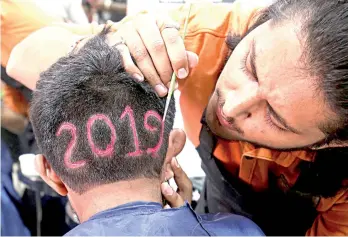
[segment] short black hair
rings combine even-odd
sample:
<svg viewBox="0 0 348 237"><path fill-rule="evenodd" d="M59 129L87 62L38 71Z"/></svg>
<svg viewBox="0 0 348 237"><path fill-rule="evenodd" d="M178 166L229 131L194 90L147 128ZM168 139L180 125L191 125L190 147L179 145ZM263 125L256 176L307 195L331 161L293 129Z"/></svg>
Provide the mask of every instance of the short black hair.
<svg viewBox="0 0 348 237"><path fill-rule="evenodd" d="M41 74L32 98L30 109L30 117L39 148L46 157L53 169L70 188L80 194L97 185L138 178L159 178L167 149L169 134L173 126L175 111L175 103L172 97L165 122L162 122L166 98L160 98L147 82L138 82L126 72L119 51L106 43L106 35L110 32L109 28L105 28L102 32L92 38L78 51L61 58L48 69Z"/></svg>

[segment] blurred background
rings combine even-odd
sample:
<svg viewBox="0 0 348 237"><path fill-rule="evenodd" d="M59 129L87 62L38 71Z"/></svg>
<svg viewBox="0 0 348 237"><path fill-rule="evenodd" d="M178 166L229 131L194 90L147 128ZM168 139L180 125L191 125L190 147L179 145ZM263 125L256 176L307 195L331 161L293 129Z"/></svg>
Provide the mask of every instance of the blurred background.
<svg viewBox="0 0 348 237"><path fill-rule="evenodd" d="M132 15L144 10L156 12L178 7L187 1L180 0L39 0L1 0L1 7L1 235L14 236L61 236L78 224L78 220L65 197L61 197L42 182L35 171L33 160L38 151L28 117L28 103L31 97L31 91L27 88L6 74L6 65L10 54L15 45L35 30L45 26L45 24L39 25L47 19L47 24L54 22L65 22L79 24L85 24L94 22L101 24L109 20L116 22L128 15ZM203 180L204 174L200 166L200 160L191 142L187 141L184 151L177 157L180 164L194 183L194 201L199 198L200 185ZM180 92L175 92L177 112L174 128L183 128L182 119L179 104ZM218 4L232 4L233 0L210 0ZM208 0L197 0L193 2L210 1Z"/></svg>

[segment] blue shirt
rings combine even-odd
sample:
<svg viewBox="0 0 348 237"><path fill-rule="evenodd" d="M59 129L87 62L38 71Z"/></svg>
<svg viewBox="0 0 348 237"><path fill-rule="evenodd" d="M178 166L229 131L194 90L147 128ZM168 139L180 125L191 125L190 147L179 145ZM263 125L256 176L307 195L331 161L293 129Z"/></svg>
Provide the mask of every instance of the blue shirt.
<svg viewBox="0 0 348 237"><path fill-rule="evenodd" d="M197 215L187 203L183 206L179 208L163 209L161 204L152 202L132 202L98 213L85 222L79 225L65 235L68 236L161 236L169 236L173 235L177 236L200 235L198 236L221 235L226 235L231 236L236 235L240 236L249 235L264 235L258 226L250 220L244 217L232 214L211 214Z"/></svg>
<svg viewBox="0 0 348 237"><path fill-rule="evenodd" d="M1 139L1 203L1 236L30 236L30 232L23 222L18 209L22 206L21 198L15 190L13 186L12 177L12 168L13 162L7 146Z"/></svg>

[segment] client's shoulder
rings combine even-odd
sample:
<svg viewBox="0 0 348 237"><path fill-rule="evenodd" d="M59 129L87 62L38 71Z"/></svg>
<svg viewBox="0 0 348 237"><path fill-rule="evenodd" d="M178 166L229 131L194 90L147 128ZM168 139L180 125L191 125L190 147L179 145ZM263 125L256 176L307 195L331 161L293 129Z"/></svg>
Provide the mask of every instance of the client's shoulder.
<svg viewBox="0 0 348 237"><path fill-rule="evenodd" d="M205 229L211 234L222 236L222 235L227 236L225 235L232 236L264 236L264 234L260 228L251 220L243 216L225 213L219 213L215 214L209 214L199 215L199 218L201 218L201 223L204 229Z"/></svg>

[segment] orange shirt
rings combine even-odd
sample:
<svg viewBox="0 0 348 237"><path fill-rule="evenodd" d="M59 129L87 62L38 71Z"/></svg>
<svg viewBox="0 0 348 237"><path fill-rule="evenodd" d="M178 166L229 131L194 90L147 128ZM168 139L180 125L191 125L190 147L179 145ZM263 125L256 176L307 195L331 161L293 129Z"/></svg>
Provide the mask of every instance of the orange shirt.
<svg viewBox="0 0 348 237"><path fill-rule="evenodd" d="M186 134L196 147L199 143L199 134L201 126L200 120L203 112L213 91L228 52L225 39L229 31L242 35L252 24L252 20L258 10L268 5L272 0L238 0L230 7L206 4L195 4L192 9L185 41L186 49L195 52L199 55L199 65L191 71L189 77L184 80L179 80L179 90L181 91L180 102ZM290 186L296 182L298 175L297 167L301 160L312 161L315 157L315 152L298 151L292 152L282 152L261 148L257 149L251 144L243 142L230 142L219 140L214 155L223 162L229 171L258 190L266 189L268 185L268 173L272 172L278 176L282 174L286 179ZM306 235L348 235L348 192L341 191L336 197L328 199L320 199L317 209L319 213L311 228L307 231ZM77 34L92 34L98 32L98 27L65 25L63 27ZM171 12L171 17L183 25L188 10L184 7ZM128 16L121 24L130 20ZM250 156L256 159L245 159Z"/></svg>
<svg viewBox="0 0 348 237"><path fill-rule="evenodd" d="M200 119L213 91L224 63L228 50L225 41L228 32L232 31L242 36L252 24L252 20L258 10L268 5L267 1L253 1L239 0L229 7L223 6L212 6L208 4L195 4L192 8L185 40L186 49L199 54L199 65L191 71L189 77L184 80L179 80L179 90L181 91L180 102L186 134L196 147L199 143L199 134L201 127ZM299 175L297 168L301 160L312 161L315 157L315 152L300 151L288 152L282 152L261 148L256 149L253 145L245 142L230 142L219 139L214 154L225 166L228 170L250 185L256 190L268 189L268 175L270 171L278 176L282 174L290 185L295 183ZM348 235L348 191L342 191L335 198L325 199L320 199L317 209L319 213L311 228L307 231L306 235ZM174 10L171 14L174 19L183 24L188 11L185 6L179 10ZM250 157L255 159L246 159Z"/></svg>
<svg viewBox="0 0 348 237"><path fill-rule="evenodd" d="M21 41L31 33L57 20L45 14L41 9L37 7L34 1L20 1L2 0L1 3L1 66L6 67L12 49ZM4 103L12 110L23 115L27 115L28 103L21 93L17 90L6 85L4 85Z"/></svg>

